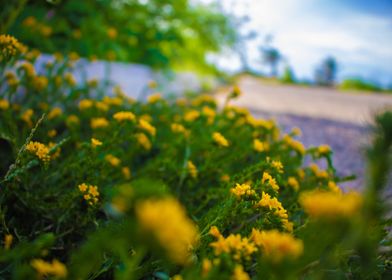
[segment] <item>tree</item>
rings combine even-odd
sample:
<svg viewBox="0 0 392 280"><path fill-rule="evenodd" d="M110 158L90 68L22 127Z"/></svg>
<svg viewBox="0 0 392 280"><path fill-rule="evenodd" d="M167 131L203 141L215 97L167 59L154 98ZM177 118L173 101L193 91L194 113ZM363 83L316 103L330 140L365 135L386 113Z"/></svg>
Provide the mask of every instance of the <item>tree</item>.
<svg viewBox="0 0 392 280"><path fill-rule="evenodd" d="M338 65L336 60L335 58L330 56L324 59L321 64L316 70L315 75L315 80L316 84L324 86L333 86L336 78L336 74L338 69Z"/></svg>
<svg viewBox="0 0 392 280"><path fill-rule="evenodd" d="M264 45L260 47L260 51L262 56L262 62L265 64L269 65L270 69L270 76L275 77L277 76L278 72L278 65L283 58L283 57L279 50L271 45L272 37L273 36L269 35L267 36L266 36Z"/></svg>

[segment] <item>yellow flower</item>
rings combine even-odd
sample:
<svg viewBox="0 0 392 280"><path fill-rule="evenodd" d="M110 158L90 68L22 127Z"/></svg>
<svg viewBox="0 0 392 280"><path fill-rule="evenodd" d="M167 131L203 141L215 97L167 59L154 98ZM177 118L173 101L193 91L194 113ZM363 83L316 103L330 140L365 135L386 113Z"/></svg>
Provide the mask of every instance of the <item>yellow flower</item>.
<svg viewBox="0 0 392 280"><path fill-rule="evenodd" d="M298 191L299 187L299 184L296 178L294 177L289 177L288 180L288 185L294 189L296 191Z"/></svg>
<svg viewBox="0 0 392 280"><path fill-rule="evenodd" d="M277 161L273 160L271 164L272 167L276 169L279 173L283 173L283 164L279 161Z"/></svg>
<svg viewBox="0 0 392 280"><path fill-rule="evenodd" d="M122 169L121 170L123 175L125 179L129 180L131 177L131 172L129 167L122 167Z"/></svg>
<svg viewBox="0 0 392 280"><path fill-rule="evenodd" d="M38 91L41 91L46 89L48 85L48 78L44 76L34 76L32 82L33 87Z"/></svg>
<svg viewBox="0 0 392 280"><path fill-rule="evenodd" d="M79 105L79 109L81 110L85 110L91 108L93 105L93 101L89 99L82 99L84 100L80 100Z"/></svg>
<svg viewBox="0 0 392 280"><path fill-rule="evenodd" d="M13 241L13 236L10 234L6 234L4 238L4 249L6 250L10 249Z"/></svg>
<svg viewBox="0 0 392 280"><path fill-rule="evenodd" d="M152 234L167 252L170 259L174 262L182 265L189 263L190 258L190 250L198 241L198 232L196 227L192 221L186 216L185 210L178 201L172 198L164 198L159 200L146 200L136 205L136 215L143 230Z"/></svg>
<svg viewBox="0 0 392 280"><path fill-rule="evenodd" d="M148 103L153 104L157 102L162 99L162 97L160 93L158 93L150 95L147 99Z"/></svg>
<svg viewBox="0 0 392 280"><path fill-rule="evenodd" d="M31 141L26 145L26 150L31 153L35 154L39 159L45 163L47 163L50 161L49 148L43 144L39 142L35 142Z"/></svg>
<svg viewBox="0 0 392 280"><path fill-rule="evenodd" d="M139 121L139 128L145 131L150 134L150 135L155 136L156 132L156 128L149 123L148 121L141 119Z"/></svg>
<svg viewBox="0 0 392 280"><path fill-rule="evenodd" d="M147 85L149 88L153 88L152 89L157 87L157 82L153 80L150 80Z"/></svg>
<svg viewBox="0 0 392 280"><path fill-rule="evenodd" d="M102 145L103 143L97 139L93 138L91 138L91 144L93 148L95 148Z"/></svg>
<svg viewBox="0 0 392 280"><path fill-rule="evenodd" d="M210 271L212 267L212 262L208 259L204 258L202 262L202 277L206 277Z"/></svg>
<svg viewBox="0 0 392 280"><path fill-rule="evenodd" d="M109 123L106 118L92 118L90 124L91 128L95 129L98 128L103 128L108 126L109 124Z"/></svg>
<svg viewBox="0 0 392 280"><path fill-rule="evenodd" d="M224 182L229 182L230 180L230 176L227 174L223 174L220 178L221 181Z"/></svg>
<svg viewBox="0 0 392 280"><path fill-rule="evenodd" d="M14 56L15 56L20 53L22 53L26 51L26 47L21 44L15 37L9 35L5 35L3 34L1 35L0 36L0 61L3 60L7 60Z"/></svg>
<svg viewBox="0 0 392 280"><path fill-rule="evenodd" d="M50 120L55 118L61 115L62 113L62 109L58 107L56 107L52 109L48 114L48 119Z"/></svg>
<svg viewBox="0 0 392 280"><path fill-rule="evenodd" d="M67 126L79 125L80 123L80 122L79 118L75 115L69 115L66 120L66 121Z"/></svg>
<svg viewBox="0 0 392 280"><path fill-rule="evenodd" d="M74 52L70 52L68 55L69 60L71 61L75 61L79 59L80 57L78 53Z"/></svg>
<svg viewBox="0 0 392 280"><path fill-rule="evenodd" d="M56 136L57 135L57 131L54 129L51 130L47 132L49 133L47 135L52 138Z"/></svg>
<svg viewBox="0 0 392 280"><path fill-rule="evenodd" d="M187 112L186 112L184 116L184 120L187 122L192 122L196 120L196 119L200 117L200 112L196 110L191 110Z"/></svg>
<svg viewBox="0 0 392 280"><path fill-rule="evenodd" d="M218 146L224 147L228 147L229 146L229 142L227 140L223 135L218 132L214 132L212 136L215 143L219 145Z"/></svg>
<svg viewBox="0 0 392 280"><path fill-rule="evenodd" d="M352 192L345 194L337 192L315 191L303 193L300 197L299 201L302 206L307 214L311 217L316 218L320 218L335 219L340 217L344 217L349 218L356 214L362 206L362 198L360 194L356 192Z"/></svg>
<svg viewBox="0 0 392 280"><path fill-rule="evenodd" d="M65 265L57 260L56 259L51 262L47 262L41 259L33 259L31 262L31 266L37 271L40 276L40 277L53 276L61 278L65 278L67 275L67 269Z"/></svg>
<svg viewBox="0 0 392 280"><path fill-rule="evenodd" d="M328 187L330 191L338 193L342 193L342 191L336 183L332 181L329 181L328 183Z"/></svg>
<svg viewBox="0 0 392 280"><path fill-rule="evenodd" d="M279 262L286 258L290 258L295 259L302 255L303 251L303 244L301 240L296 239L290 234L286 233L282 233L276 230L264 231L260 231L253 228L250 239L254 242L257 247L261 249L263 256L273 262Z"/></svg>
<svg viewBox="0 0 392 280"><path fill-rule="evenodd" d="M257 251L256 247L248 238L244 238L239 234L231 234L226 238L221 235L216 236L217 240L209 244L214 250L215 255L219 256L224 253L231 254L235 260L240 260L242 257L249 260L252 254Z"/></svg>
<svg viewBox="0 0 392 280"><path fill-rule="evenodd" d="M171 124L171 131L175 133L185 133L186 130L184 126L180 124L176 123L172 123L174 124Z"/></svg>
<svg viewBox="0 0 392 280"><path fill-rule="evenodd" d="M258 152L262 152L270 150L269 149L269 144L266 142L262 142L258 139L254 139L253 144L253 149Z"/></svg>
<svg viewBox="0 0 392 280"><path fill-rule="evenodd" d="M65 82L69 84L71 86L75 86L76 84L76 80L72 73L71 73L68 72L64 74L64 78Z"/></svg>
<svg viewBox="0 0 392 280"><path fill-rule="evenodd" d="M109 110L109 105L101 101L96 101L95 103L95 107L99 110L105 112Z"/></svg>
<svg viewBox="0 0 392 280"><path fill-rule="evenodd" d="M301 136L302 134L302 132L300 128L296 127L294 127L291 132L293 134L291 135L297 136Z"/></svg>
<svg viewBox="0 0 392 280"><path fill-rule="evenodd" d="M323 179L325 179L329 177L328 172L324 170L320 170L317 164L313 163L312 162L309 166L310 170L313 172L316 177Z"/></svg>
<svg viewBox="0 0 392 280"><path fill-rule="evenodd" d="M99 198L100 194L98 190L98 187L93 185L89 185L85 183L83 183L79 185L78 186L79 191L83 194L83 197L89 205L93 205L97 203L98 203Z"/></svg>
<svg viewBox="0 0 392 280"><path fill-rule="evenodd" d="M114 91L116 95L121 96L119 97L112 97L106 96L103 98L103 102L108 105L113 106L120 106L123 104L123 100L124 99L120 98L125 96L125 92L124 94L121 89L122 88L116 87L112 89Z"/></svg>
<svg viewBox="0 0 392 280"><path fill-rule="evenodd" d="M262 180L262 184L266 183L266 182L271 186L273 190L278 191L279 189L279 187L276 181L269 173L265 172L263 172Z"/></svg>
<svg viewBox="0 0 392 280"><path fill-rule="evenodd" d="M234 269L233 274L231 278L231 280L250 280L250 279L249 275L245 272L242 265L237 264Z"/></svg>
<svg viewBox="0 0 392 280"><path fill-rule="evenodd" d="M270 210L274 210L274 214L280 218L283 226L287 231L292 231L292 225L293 224L288 221L288 216L287 211L283 206L279 200L275 197L272 198L269 194L262 191L262 196L260 200L256 205L256 207L265 207L269 209Z"/></svg>
<svg viewBox="0 0 392 280"><path fill-rule="evenodd" d="M122 111L114 114L113 117L116 121L121 122L126 120L131 121L135 121L136 119L135 115L131 112Z"/></svg>
<svg viewBox="0 0 392 280"><path fill-rule="evenodd" d="M187 164L187 168L188 172L192 178L197 178L198 172L198 171L196 167L193 163L192 161L188 161Z"/></svg>
<svg viewBox="0 0 392 280"><path fill-rule="evenodd" d="M8 109L10 105L8 101L5 99L0 99L0 109L2 110L6 110Z"/></svg>
<svg viewBox="0 0 392 280"><path fill-rule="evenodd" d="M252 190L250 185L248 184L239 184L237 183L235 187L230 189L230 192L236 196L238 198L240 198L245 195L248 196L255 195L255 190Z"/></svg>
<svg viewBox="0 0 392 280"><path fill-rule="evenodd" d="M209 231L209 234L216 238L218 238L222 236L219 230L216 226L212 226Z"/></svg>
<svg viewBox="0 0 392 280"><path fill-rule="evenodd" d="M145 150L149 151L151 149L152 145L148 137L143 133L137 133L135 136L137 140L137 141Z"/></svg>
<svg viewBox="0 0 392 280"><path fill-rule="evenodd" d="M111 154L109 154L105 156L105 160L109 162L112 166L116 167L120 165L121 161L120 159L116 157Z"/></svg>
<svg viewBox="0 0 392 280"><path fill-rule="evenodd" d="M291 138L290 136L286 135L283 139L286 144L294 150L298 152L299 154L304 155L306 150L305 149L304 145L302 143Z"/></svg>
<svg viewBox="0 0 392 280"><path fill-rule="evenodd" d="M326 145L320 145L318 148L318 152L320 155L324 155L330 153L331 149L330 146Z"/></svg>
<svg viewBox="0 0 392 280"><path fill-rule="evenodd" d="M22 23L24 26L29 27L30 27L36 24L37 22L35 17L31 16L30 16L26 18L25 18Z"/></svg>
<svg viewBox="0 0 392 280"><path fill-rule="evenodd" d="M25 71L26 75L30 78L34 76L35 76L35 70L33 65L29 62L25 62L21 64L20 68L24 71Z"/></svg>
<svg viewBox="0 0 392 280"><path fill-rule="evenodd" d="M107 36L111 39L115 39L117 37L118 33L116 29L112 27L111 27L107 29Z"/></svg>
<svg viewBox="0 0 392 280"><path fill-rule="evenodd" d="M24 112L21 117L22 120L27 123L27 125L31 127L33 124L31 119L34 114L34 111L31 109L29 109L25 111Z"/></svg>
<svg viewBox="0 0 392 280"><path fill-rule="evenodd" d="M241 91L239 87L236 85L235 85L229 97L232 98L236 98L240 96L241 95Z"/></svg>

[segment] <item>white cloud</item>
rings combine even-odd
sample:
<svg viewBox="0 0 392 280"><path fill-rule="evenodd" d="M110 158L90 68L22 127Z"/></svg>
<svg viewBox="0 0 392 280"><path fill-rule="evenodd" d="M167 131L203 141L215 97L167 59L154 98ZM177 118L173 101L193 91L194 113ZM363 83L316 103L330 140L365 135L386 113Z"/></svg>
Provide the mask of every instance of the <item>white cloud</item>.
<svg viewBox="0 0 392 280"><path fill-rule="evenodd" d="M350 71L355 76L355 68L360 65L366 69L359 69L358 74L373 79L377 78L385 82L392 81L392 47L392 18L378 17L360 12L343 6L322 5L323 1L315 0L245 0L241 1L223 0L221 2L225 8L239 14L248 14L251 18L251 26L263 36L269 33L274 35L274 45L280 49L287 57L299 76L312 77L315 66L327 55L334 55L340 63L343 75ZM256 46L250 46L250 55L253 61L259 56ZM375 69L379 69L378 77L374 77Z"/></svg>

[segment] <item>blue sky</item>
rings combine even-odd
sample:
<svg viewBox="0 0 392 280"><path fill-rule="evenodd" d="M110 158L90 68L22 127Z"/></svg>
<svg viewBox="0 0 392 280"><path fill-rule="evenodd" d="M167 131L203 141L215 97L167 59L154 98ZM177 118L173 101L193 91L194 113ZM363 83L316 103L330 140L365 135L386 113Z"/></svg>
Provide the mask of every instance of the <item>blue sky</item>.
<svg viewBox="0 0 392 280"><path fill-rule="evenodd" d="M248 52L251 64L259 69L264 69L260 62L260 55L258 49L266 34L273 34L272 44L282 52L286 59L288 64L292 66L297 77L302 79L313 78L314 70L323 58L329 55L335 56L339 64L339 79L350 77L360 77L387 85L392 85L392 0L255 0L218 0L227 11L240 15L249 15L251 19L249 27L260 34L260 38L248 44ZM234 69L240 64L233 53L226 53L218 59L220 65L225 68ZM204 0L204 2L215 2L212 0Z"/></svg>

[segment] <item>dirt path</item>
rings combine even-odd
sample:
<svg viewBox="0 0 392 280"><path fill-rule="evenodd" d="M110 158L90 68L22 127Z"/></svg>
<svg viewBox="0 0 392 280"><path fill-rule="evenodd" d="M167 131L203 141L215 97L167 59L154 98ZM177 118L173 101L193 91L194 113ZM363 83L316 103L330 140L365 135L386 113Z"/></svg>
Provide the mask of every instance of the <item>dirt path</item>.
<svg viewBox="0 0 392 280"><path fill-rule="evenodd" d="M300 127L303 133L300 139L307 147L327 144L331 146L334 152L334 162L338 171L338 175L343 177L355 174L358 179L342 184L345 188L361 188L365 182L365 164L364 155L365 147L369 143L370 125L373 115L377 112L388 107L392 109L392 96L356 93L342 93L332 89L314 88L295 86L272 85L253 78L244 78L240 80L239 85L243 93L241 97L232 104L248 108L258 118L274 118L286 133L294 127ZM218 100L223 103L224 95L218 96Z"/></svg>
<svg viewBox="0 0 392 280"><path fill-rule="evenodd" d="M359 125L365 125L372 120L372 116L380 110L387 107L392 107L392 96L378 94L356 93L343 93L333 89L324 88L282 85L276 85L264 82L259 79L249 77L245 77L240 80L239 85L244 94L233 103L254 110L297 115L301 116L314 117L343 122Z"/></svg>

